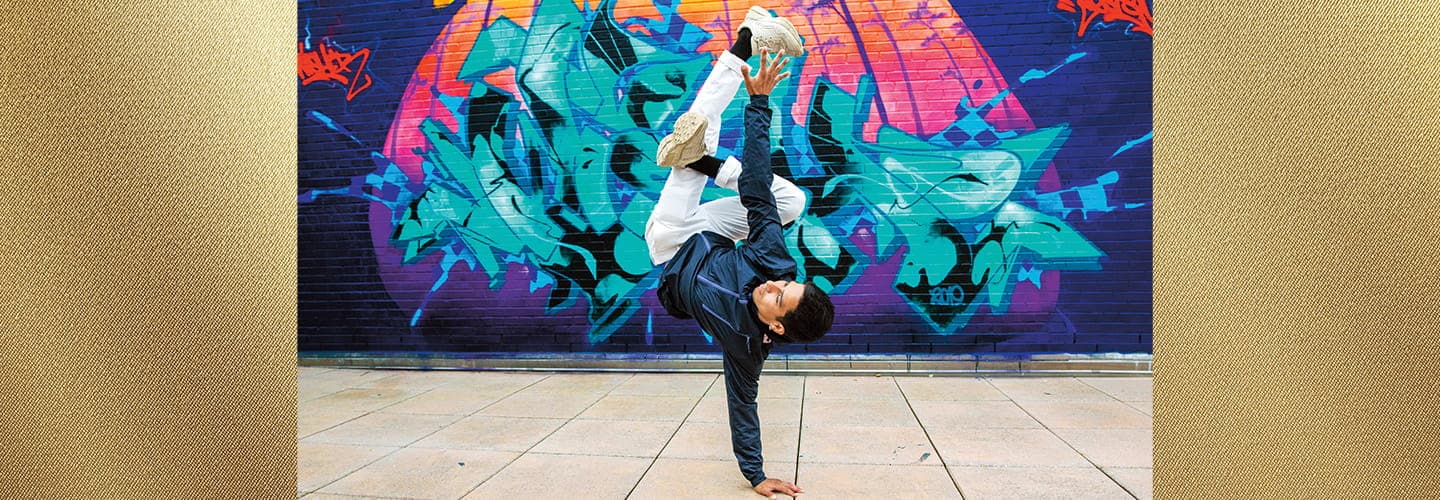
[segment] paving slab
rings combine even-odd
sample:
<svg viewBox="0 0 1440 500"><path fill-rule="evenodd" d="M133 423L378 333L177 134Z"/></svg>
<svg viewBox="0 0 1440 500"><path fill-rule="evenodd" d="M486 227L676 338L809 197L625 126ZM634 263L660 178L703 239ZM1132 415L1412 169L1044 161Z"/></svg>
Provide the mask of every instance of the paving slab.
<svg viewBox="0 0 1440 500"><path fill-rule="evenodd" d="M297 381L297 402L303 402L313 400L325 396L330 395L348 388L346 384L335 381L327 381L311 382Z"/></svg>
<svg viewBox="0 0 1440 500"><path fill-rule="evenodd" d="M1007 499L1066 500L1105 500L1130 498L1129 493L1099 469L1092 466L1080 467L977 467L959 466L950 468L950 473L967 500Z"/></svg>
<svg viewBox="0 0 1440 500"><path fill-rule="evenodd" d="M808 500L823 499L883 498L954 499L963 498L943 467L919 466L892 466L815 463L800 463L796 484L805 490L800 498Z"/></svg>
<svg viewBox="0 0 1440 500"><path fill-rule="evenodd" d="M806 399L803 408L803 425L808 427L840 425L866 427L908 427L918 425L916 417L910 406L902 399L866 399L858 400L820 399Z"/></svg>
<svg viewBox="0 0 1440 500"><path fill-rule="evenodd" d="M408 399L386 407L381 411L396 413L455 415L469 415L507 396L510 392L498 389L481 390L453 387L437 387Z"/></svg>
<svg viewBox="0 0 1440 500"><path fill-rule="evenodd" d="M551 375L526 388L525 391L552 391L563 392L608 393L634 376L628 373L561 373Z"/></svg>
<svg viewBox="0 0 1440 500"><path fill-rule="evenodd" d="M1152 424L1152 418L1126 403L1118 401L1103 402L1081 401L1022 401L1017 404L1048 428L1103 429L1150 429Z"/></svg>
<svg viewBox="0 0 1440 500"><path fill-rule="evenodd" d="M386 500L390 497L367 496L355 495L344 495L321 493L310 493L300 497L301 500Z"/></svg>
<svg viewBox="0 0 1440 500"><path fill-rule="evenodd" d="M680 422L573 419L533 447L532 452L563 454L649 457L656 457L679 427Z"/></svg>
<svg viewBox="0 0 1440 500"><path fill-rule="evenodd" d="M911 405L925 429L997 428L1042 428L1042 424L1013 401L911 401Z"/></svg>
<svg viewBox="0 0 1440 500"><path fill-rule="evenodd" d="M364 467L320 489L324 493L449 500L460 498L520 455L516 453L475 450L420 449L406 448Z"/></svg>
<svg viewBox="0 0 1440 500"><path fill-rule="evenodd" d="M313 443L299 442L297 446L296 470L297 474L297 493L307 493L318 489L399 449L395 447L362 446L322 443Z"/></svg>
<svg viewBox="0 0 1440 500"><path fill-rule="evenodd" d="M343 444L398 447L407 445L442 429L461 417L450 415L428 415L371 413L302 439L301 442L317 442Z"/></svg>
<svg viewBox="0 0 1440 500"><path fill-rule="evenodd" d="M698 398L719 381L719 376L714 374L636 374L618 386L609 394L616 395L634 395ZM719 384L723 386L723 380Z"/></svg>
<svg viewBox="0 0 1440 500"><path fill-rule="evenodd" d="M894 377L908 401L961 401L984 400L1009 400L1007 396L984 379L980 378L940 377Z"/></svg>
<svg viewBox="0 0 1440 500"><path fill-rule="evenodd" d="M341 390L315 399L298 402L297 407L299 411L350 411L371 412L394 404L418 395L418 391L387 389L364 389L353 388Z"/></svg>
<svg viewBox="0 0 1440 500"><path fill-rule="evenodd" d="M602 398L580 414L577 418L592 419L657 421L682 421L688 416L699 402L698 396L677 397L669 396L648 396L626 395L611 393Z"/></svg>
<svg viewBox="0 0 1440 500"><path fill-rule="evenodd" d="M494 372L455 371L446 373L453 374L442 387L463 388L481 391L500 391L508 394L532 385L548 377L550 373L528 372Z"/></svg>
<svg viewBox="0 0 1440 500"><path fill-rule="evenodd" d="M903 427L828 426L803 428L801 435L799 462L803 465L809 463L837 463L887 465L942 465L923 429L918 425Z"/></svg>
<svg viewBox="0 0 1440 500"><path fill-rule="evenodd" d="M1151 429L1054 429L1055 434L1075 448L1094 464L1103 467L1153 468L1153 442Z"/></svg>
<svg viewBox="0 0 1440 500"><path fill-rule="evenodd" d="M808 376L805 381L805 398L810 399L835 399L848 400L871 399L905 399L893 376Z"/></svg>
<svg viewBox="0 0 1440 500"><path fill-rule="evenodd" d="M1091 465L1083 456L1050 431L1042 429L992 428L976 429L927 429L945 463L951 466L1060 466L1076 467Z"/></svg>
<svg viewBox="0 0 1440 500"><path fill-rule="evenodd" d="M804 388L808 381L809 377L796 375L762 374L759 384L757 398L802 398L804 394ZM724 384L723 378L715 385L721 389L723 396Z"/></svg>
<svg viewBox="0 0 1440 500"><path fill-rule="evenodd" d="M410 445L412 447L489 450L522 452L528 450L566 423L567 419L554 419L519 417L505 417L482 415L474 415L464 418Z"/></svg>
<svg viewBox="0 0 1440 500"><path fill-rule="evenodd" d="M578 391L552 391L548 390L534 391L528 389L511 395L489 405L477 413L486 415L499 416L549 418L572 418L578 415L601 398L605 394L586 390Z"/></svg>
<svg viewBox="0 0 1440 500"><path fill-rule="evenodd" d="M297 379L304 379L317 376L324 373L337 371L335 368L327 367L299 366L297 368Z"/></svg>
<svg viewBox="0 0 1440 500"><path fill-rule="evenodd" d="M303 438L355 419L367 414L366 412L360 411L323 409L325 410L315 410L297 411L297 439Z"/></svg>
<svg viewBox="0 0 1440 500"><path fill-rule="evenodd" d="M423 392L444 385L447 381L429 372L402 370L391 371L391 375L381 378L373 378L354 383L350 386L357 388L384 389L390 389L415 392Z"/></svg>
<svg viewBox="0 0 1440 500"><path fill-rule="evenodd" d="M1096 388L1122 401L1153 401L1153 379L1148 377L1078 377L1077 380Z"/></svg>
<svg viewBox="0 0 1440 500"><path fill-rule="evenodd" d="M1019 401L1116 401L1113 397L1102 391L1072 378L992 378L987 380L1012 400Z"/></svg>
<svg viewBox="0 0 1440 500"><path fill-rule="evenodd" d="M517 497L536 498L609 498L622 499L633 490L654 460L648 458L620 457L589 455L563 455L530 452L520 457L463 497L465 500L492 499L512 500Z"/></svg>
<svg viewBox="0 0 1440 500"><path fill-rule="evenodd" d="M398 372L393 370L342 369L334 368L312 373L303 373L297 374L297 379L310 383L325 383L330 382L339 383L347 387L358 386L372 380L382 379L390 376Z"/></svg>

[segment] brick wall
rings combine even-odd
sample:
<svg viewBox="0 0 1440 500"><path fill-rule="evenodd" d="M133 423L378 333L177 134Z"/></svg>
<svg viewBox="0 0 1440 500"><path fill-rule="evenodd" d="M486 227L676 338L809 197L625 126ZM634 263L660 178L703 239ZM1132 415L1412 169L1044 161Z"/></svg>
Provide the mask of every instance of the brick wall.
<svg viewBox="0 0 1440 500"><path fill-rule="evenodd" d="M694 323L667 317L654 298L655 274L642 240L643 226L667 173L650 156L743 20L745 4L702 1L545 2L300 2L297 47L299 154L299 346L302 351L581 352L719 352ZM773 95L776 172L806 190L812 201L801 218L786 229L804 280L828 290L838 308L835 328L822 342L782 347L785 353L921 353L1151 352L1151 42L1147 9L1093 13L1067 2L851 1L766 4L796 24L809 49ZM728 109L718 157L738 151L741 98ZM731 194L711 185L706 200Z"/></svg>

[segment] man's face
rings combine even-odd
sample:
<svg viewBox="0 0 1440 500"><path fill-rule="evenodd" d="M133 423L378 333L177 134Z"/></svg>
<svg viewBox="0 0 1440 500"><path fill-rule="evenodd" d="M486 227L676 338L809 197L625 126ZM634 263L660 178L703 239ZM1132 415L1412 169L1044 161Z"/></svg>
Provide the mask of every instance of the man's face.
<svg viewBox="0 0 1440 500"><path fill-rule="evenodd" d="M776 330L780 318L796 308L803 296L805 285L791 281L768 281L755 288L752 292L752 300L755 305L759 319L773 331L780 334L785 333Z"/></svg>

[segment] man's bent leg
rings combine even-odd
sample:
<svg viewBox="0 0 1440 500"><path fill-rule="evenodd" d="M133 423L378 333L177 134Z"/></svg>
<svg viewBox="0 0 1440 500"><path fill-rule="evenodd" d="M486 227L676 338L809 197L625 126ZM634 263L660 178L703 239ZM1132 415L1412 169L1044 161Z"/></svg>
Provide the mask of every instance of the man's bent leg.
<svg viewBox="0 0 1440 500"><path fill-rule="evenodd" d="M706 229L695 216L703 190L708 179L706 175L691 169L671 169L667 179L645 228L645 237L653 264L660 264L668 261L689 236Z"/></svg>
<svg viewBox="0 0 1440 500"><path fill-rule="evenodd" d="M699 206L694 216L705 221L707 229L738 241L747 238L749 231L747 212L737 195L708 202ZM782 224L787 224L799 218L806 206L807 198L805 192L786 179L773 175L771 189ZM736 190L741 163L732 157L726 160L716 179L718 185L731 191Z"/></svg>
<svg viewBox="0 0 1440 500"><path fill-rule="evenodd" d="M798 218L804 210L807 203L807 197L805 192L783 177L777 175L773 176L771 189L782 224L787 224ZM738 192L738 180L742 167L741 163L733 157L729 157L721 166L714 180L718 186L725 189Z"/></svg>

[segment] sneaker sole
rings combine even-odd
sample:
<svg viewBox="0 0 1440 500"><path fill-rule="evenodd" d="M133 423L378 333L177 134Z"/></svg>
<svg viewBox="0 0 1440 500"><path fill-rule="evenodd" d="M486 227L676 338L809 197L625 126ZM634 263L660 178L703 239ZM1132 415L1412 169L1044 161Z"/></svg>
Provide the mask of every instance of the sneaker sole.
<svg viewBox="0 0 1440 500"><path fill-rule="evenodd" d="M785 18L773 15L768 11L758 6L752 6L747 12L743 27L755 26L772 24L777 26L790 35L789 39L773 40L756 36L758 29L752 28L752 52L759 54L762 45L778 49L777 52L796 57L803 54L803 42L796 28Z"/></svg>
<svg viewBox="0 0 1440 500"><path fill-rule="evenodd" d="M686 112L677 119L672 133L663 138L658 147L656 157L656 162L658 166L673 168L681 168L703 157L705 153L703 137L707 127L707 121L702 114L692 112Z"/></svg>

